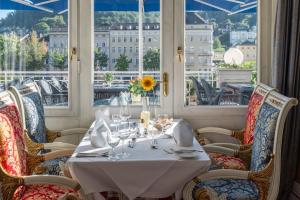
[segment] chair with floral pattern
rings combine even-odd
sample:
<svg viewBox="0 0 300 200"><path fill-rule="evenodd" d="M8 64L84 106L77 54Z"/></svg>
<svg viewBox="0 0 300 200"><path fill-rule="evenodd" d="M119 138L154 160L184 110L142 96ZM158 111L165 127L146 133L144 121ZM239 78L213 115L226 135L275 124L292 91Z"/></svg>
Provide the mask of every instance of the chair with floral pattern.
<svg viewBox="0 0 300 200"><path fill-rule="evenodd" d="M24 85L18 89L14 87L10 87L10 90L14 95L17 101L17 104L22 117L23 127L26 127L25 138L26 144L30 153L35 154L42 152L47 152L57 150L73 150L77 147L75 145L66 143L58 142L53 142L54 139L62 135L68 135L73 133L72 130L76 133L82 133L87 129L79 129L69 130L62 132L56 132L50 131L46 128L44 114L44 110L38 86L33 82ZM54 175L58 175L62 172L58 164L61 162L65 163L69 157L62 157L60 158L51 160L44 162L40 168L40 173L44 173Z"/></svg>
<svg viewBox="0 0 300 200"><path fill-rule="evenodd" d="M290 109L298 103L296 99L286 97L274 91L271 91L264 101L258 114L254 131L254 136L251 159L251 163L249 171L229 169L224 169L212 170L195 178L184 187L183 195L185 200L190 200L195 199L199 200L203 199L207 200L212 199L232 200L241 199L249 199L272 200L276 199L278 192L280 180L281 156L281 151L283 130L286 117Z"/></svg>
<svg viewBox="0 0 300 200"><path fill-rule="evenodd" d="M209 154L213 162L212 168L217 168L234 169L245 170L249 167L250 161L250 157L249 153L251 150L251 146L253 142L253 133L258 113L265 99L269 93L273 89L263 84L257 85L252 94L249 102L246 117L246 124L244 129L237 131L230 130L221 128L211 127L202 128L197 130L196 136L199 142L204 145L206 150ZM225 155L227 153L213 152L214 146L219 146L223 148L223 152L229 151L233 149L235 153L233 154Z"/></svg>
<svg viewBox="0 0 300 200"><path fill-rule="evenodd" d="M38 166L43 161L55 158L64 155L69 155L70 151L57 151L41 155L31 155L26 149L26 143L24 137L24 131L19 112L12 94L8 91L0 92L0 187L0 199L7 200L24 200L35 199L56 200L64 195L72 194L70 198L77 199L80 197L84 198L80 185L71 179L59 176L44 176L40 175L30 176L37 165Z"/></svg>

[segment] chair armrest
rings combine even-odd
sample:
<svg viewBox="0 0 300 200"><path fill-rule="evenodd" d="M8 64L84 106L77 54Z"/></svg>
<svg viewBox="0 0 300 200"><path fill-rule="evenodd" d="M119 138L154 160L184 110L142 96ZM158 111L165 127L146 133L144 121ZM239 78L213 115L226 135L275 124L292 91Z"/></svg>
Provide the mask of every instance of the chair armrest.
<svg viewBox="0 0 300 200"><path fill-rule="evenodd" d="M62 187L66 187L72 189L80 194L81 198L85 199L85 195L79 184L75 181L69 178L61 176L45 175L36 175L32 176L24 176L23 179L24 182L22 183L25 185L29 185L46 184L50 184L57 185Z"/></svg>
<svg viewBox="0 0 300 200"><path fill-rule="evenodd" d="M58 131L53 131L48 129L46 130L47 140L48 142L52 142L57 138L64 136L80 134L83 134L87 132L89 130L85 128L75 128L73 129L69 129Z"/></svg>
<svg viewBox="0 0 300 200"><path fill-rule="evenodd" d="M229 148L218 146L210 145L206 145L202 147L204 148L203 149L208 153L220 153L230 156L235 156L236 154L236 150L234 150Z"/></svg>
<svg viewBox="0 0 300 200"><path fill-rule="evenodd" d="M59 142L54 142L50 143L44 143L44 149L48 149L52 151L63 150L74 150L76 149L76 145L71 144L67 143Z"/></svg>
<svg viewBox="0 0 300 200"><path fill-rule="evenodd" d="M63 150L50 152L42 155L43 157L44 155L45 161L54 159L67 156L72 156L72 155L74 151L73 149L69 150Z"/></svg>
<svg viewBox="0 0 300 200"><path fill-rule="evenodd" d="M235 144L229 143L211 143L213 144L208 144L204 146L218 146L228 148L234 150L240 150L241 146L244 146L242 145Z"/></svg>
<svg viewBox="0 0 300 200"><path fill-rule="evenodd" d="M78 134L84 134L89 130L85 128L72 128L74 129L69 129L61 130L60 132L61 136L64 136Z"/></svg>
<svg viewBox="0 0 300 200"><path fill-rule="evenodd" d="M240 144L241 142L241 140L235 136L238 135L236 134L241 132L239 131L235 131L222 128L214 127L204 127L206 128L201 128L197 130L196 135L197 138L202 145L203 143L203 141L207 141L207 143L229 143Z"/></svg>

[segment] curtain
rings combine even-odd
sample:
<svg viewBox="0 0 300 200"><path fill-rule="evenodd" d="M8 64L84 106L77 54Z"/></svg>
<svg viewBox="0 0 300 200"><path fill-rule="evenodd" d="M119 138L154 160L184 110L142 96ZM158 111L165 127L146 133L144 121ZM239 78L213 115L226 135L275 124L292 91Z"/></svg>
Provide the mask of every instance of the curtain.
<svg viewBox="0 0 300 200"><path fill-rule="evenodd" d="M272 82L274 87L278 89L280 93L290 97L300 98L300 0L278 0L275 29L275 34L273 62L273 78ZM286 122L283 138L282 157L280 188L278 198L281 200L288 199L292 189L293 183L296 178L298 168L297 163L299 163L300 153L300 106L298 106L290 112Z"/></svg>

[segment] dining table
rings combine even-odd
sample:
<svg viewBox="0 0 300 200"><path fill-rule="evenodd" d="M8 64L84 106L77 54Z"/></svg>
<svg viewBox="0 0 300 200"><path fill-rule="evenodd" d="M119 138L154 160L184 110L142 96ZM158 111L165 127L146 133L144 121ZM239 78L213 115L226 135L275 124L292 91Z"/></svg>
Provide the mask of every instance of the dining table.
<svg viewBox="0 0 300 200"><path fill-rule="evenodd" d="M128 141L132 141L132 138L128 138L124 146L129 156L123 159L111 161L102 153L107 151L109 147L100 148L94 147L91 143L90 135L93 127L87 132L67 163L73 179L78 181L85 193L93 199L100 200L105 198L99 193L107 191L114 191L122 194L130 200L140 197L145 198L164 198L174 195L176 199L181 199L183 186L195 177L203 173L207 172L211 164L211 159L194 137L193 142L193 146L189 147L181 147L177 146L175 141L172 136L172 132L179 120L175 120L165 134L159 134L155 132L144 137L135 138L134 146L128 147ZM192 157L184 157L176 150L190 150L194 153ZM121 152L121 142L116 149L117 154ZM78 156L81 155L89 155L89 151L93 155L100 155L98 156ZM155 148L152 146L154 139L157 142Z"/></svg>

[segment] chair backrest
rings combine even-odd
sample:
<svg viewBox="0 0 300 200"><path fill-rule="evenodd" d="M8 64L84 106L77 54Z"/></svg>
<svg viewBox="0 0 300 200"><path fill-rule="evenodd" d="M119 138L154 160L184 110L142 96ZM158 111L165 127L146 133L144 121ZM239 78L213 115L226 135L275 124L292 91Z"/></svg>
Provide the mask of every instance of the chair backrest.
<svg viewBox="0 0 300 200"><path fill-rule="evenodd" d="M256 122L257 117L262 104L264 101L266 97L273 88L263 84L260 84L256 86L250 98L248 105L246 117L246 123L244 131L244 137L243 144L252 144L253 142L253 134Z"/></svg>
<svg viewBox="0 0 300 200"><path fill-rule="evenodd" d="M274 154L274 160L273 171L272 176L270 182L271 183L268 195L272 197L267 199L276 199L280 181L281 155L282 138L284 125L287 115L289 111L293 106L297 105L297 100L293 98L289 98L282 95L272 90L267 97L262 105L257 118L254 133L254 140L252 149L252 153L250 170L255 172L263 170L268 164L271 159L271 155Z"/></svg>
<svg viewBox="0 0 300 200"><path fill-rule="evenodd" d="M38 85L34 82L31 83L25 84L21 87L19 89L13 88L15 87L10 87L10 89L15 96L17 100L20 110L24 127L27 129L29 135L33 141L40 143L47 143L46 132L45 117L44 112L44 108L40 91Z"/></svg>
<svg viewBox="0 0 300 200"><path fill-rule="evenodd" d="M191 81L192 80L194 88L196 93L198 106L199 105L203 105L207 104L207 101L204 99L207 99L207 97L205 93L204 89L197 79L194 77L190 77Z"/></svg>
<svg viewBox="0 0 300 200"><path fill-rule="evenodd" d="M24 139L23 131L24 131L19 112L13 94L8 91L0 92L0 164L2 169L8 174L12 176L18 176L18 177L27 175L27 158L26 147Z"/></svg>
<svg viewBox="0 0 300 200"><path fill-rule="evenodd" d="M218 99L215 99L215 98L217 94L216 95L216 90L204 79L202 79L200 80L203 87L206 95L208 99L208 101L210 105L214 105L216 102L217 101L218 103Z"/></svg>
<svg viewBox="0 0 300 200"><path fill-rule="evenodd" d="M53 91L51 86L46 80L42 79L43 80L39 80L39 82L38 82L41 89L41 91L43 94L44 95L48 95L48 96L53 94Z"/></svg>

